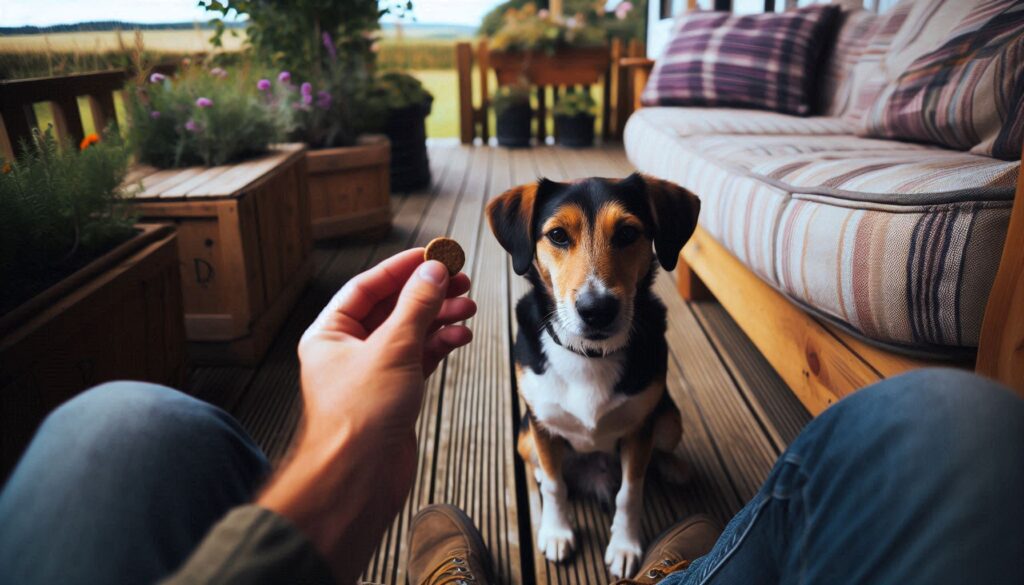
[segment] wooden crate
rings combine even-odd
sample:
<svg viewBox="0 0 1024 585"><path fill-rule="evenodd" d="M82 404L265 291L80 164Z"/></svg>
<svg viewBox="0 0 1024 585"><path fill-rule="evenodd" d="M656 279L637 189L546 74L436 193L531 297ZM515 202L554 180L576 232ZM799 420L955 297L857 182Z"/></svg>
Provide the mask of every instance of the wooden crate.
<svg viewBox="0 0 1024 585"><path fill-rule="evenodd" d="M268 155L231 165L163 170L138 168L128 177L130 182L142 182L134 203L143 218L172 222L177 226L186 329L191 358L199 363L253 365L259 362L310 277L312 266L308 190L304 144L277 145Z"/></svg>
<svg viewBox="0 0 1024 585"><path fill-rule="evenodd" d="M176 234L170 225L138 225L141 233L0 318L0 457L0 481L12 467L45 415L63 402L90 387L103 382L120 379L143 380L181 388L185 365L185 341Z"/></svg>
<svg viewBox="0 0 1024 585"><path fill-rule="evenodd" d="M313 237L319 240L353 235L378 236L387 233L391 225L389 168L390 162L390 142L384 135L368 135L361 138L356 146L307 151L307 157Z"/></svg>

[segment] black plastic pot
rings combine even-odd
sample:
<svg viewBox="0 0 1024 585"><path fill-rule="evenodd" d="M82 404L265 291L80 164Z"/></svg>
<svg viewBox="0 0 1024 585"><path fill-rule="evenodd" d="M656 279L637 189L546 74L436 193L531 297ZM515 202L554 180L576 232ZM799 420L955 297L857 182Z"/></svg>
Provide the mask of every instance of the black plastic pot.
<svg viewBox="0 0 1024 585"><path fill-rule="evenodd" d="M430 114L433 97L424 103L389 111L384 131L391 143L390 182L392 191L399 192L417 190L430 185L431 177L426 142L425 119Z"/></svg>
<svg viewBox="0 0 1024 585"><path fill-rule="evenodd" d="M531 125L533 117L532 107L528 104L510 105L497 114L497 137L499 146L514 147L525 147L530 145L531 131Z"/></svg>
<svg viewBox="0 0 1024 585"><path fill-rule="evenodd" d="M560 145L571 147L593 147L594 137L595 115L581 113L572 116L560 115L555 115L555 124L557 140Z"/></svg>

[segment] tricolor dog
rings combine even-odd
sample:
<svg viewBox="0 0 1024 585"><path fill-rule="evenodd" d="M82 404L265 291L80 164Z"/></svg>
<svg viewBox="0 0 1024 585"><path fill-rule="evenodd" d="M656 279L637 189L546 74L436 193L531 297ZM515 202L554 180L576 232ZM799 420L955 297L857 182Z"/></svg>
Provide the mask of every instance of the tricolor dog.
<svg viewBox="0 0 1024 585"><path fill-rule="evenodd" d="M614 497L615 511L605 560L613 576L628 577L637 569L642 554L641 525L644 474L655 450L665 453L658 457L671 467L679 461L667 459L681 440L680 415L666 392L666 309L651 289L658 263L669 271L675 267L679 252L695 228L701 203L691 192L671 183L636 174L622 180L593 178L565 184L546 180L513 188L492 200L486 208L493 233L511 257L515 273L526 276L533 288L517 303L518 334L514 350L518 389L528 408L519 432L518 449L542 494L542 516L536 542L549 560L564 561L576 545L567 502L570 484L595 483L593 466L617 455L622 478Z"/></svg>

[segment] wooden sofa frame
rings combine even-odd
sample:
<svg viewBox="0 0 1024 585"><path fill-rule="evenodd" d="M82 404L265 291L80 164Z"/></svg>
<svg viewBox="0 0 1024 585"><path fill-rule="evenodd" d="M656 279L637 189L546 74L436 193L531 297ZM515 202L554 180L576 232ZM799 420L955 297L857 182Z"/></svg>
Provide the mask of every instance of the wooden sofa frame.
<svg viewBox="0 0 1024 585"><path fill-rule="evenodd" d="M686 300L717 299L808 409L816 415L840 398L876 381L916 368L953 365L969 369L1007 385L1024 397L1024 173L1020 173L1001 261L985 311L976 360L955 364L917 359L870 345L826 321L813 316L758 277L700 226L681 253L676 271L678 291ZM622 66L631 70L635 110L641 107L639 96L649 77L653 61L644 57L621 60Z"/></svg>

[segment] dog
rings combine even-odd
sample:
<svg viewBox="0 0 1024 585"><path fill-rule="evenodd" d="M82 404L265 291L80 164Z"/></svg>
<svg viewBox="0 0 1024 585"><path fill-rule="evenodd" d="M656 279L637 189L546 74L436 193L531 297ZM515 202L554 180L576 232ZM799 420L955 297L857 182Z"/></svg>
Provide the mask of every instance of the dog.
<svg viewBox="0 0 1024 585"><path fill-rule="evenodd" d="M592 474L595 456L618 457L622 477L614 496L615 509L605 561L615 578L627 577L637 570L642 555L641 524L644 477L655 449L671 457L682 437L681 418L666 390L667 351L665 307L651 289L659 265L673 271L681 249L696 228L700 199L680 186L636 173L624 179L591 178L565 184L541 178L537 183L515 187L489 201L486 212L494 236L511 257L514 272L527 278L533 288L517 302L518 335L513 349L518 390L528 408L518 435L518 452L541 489L542 509L536 544L550 561L565 561L576 545L568 507L569 482L584 475L593 492L601 492L601 482L619 482L601 471Z"/></svg>

